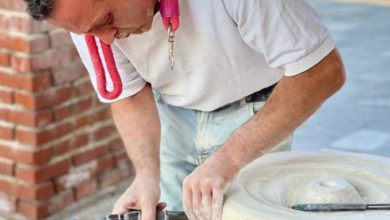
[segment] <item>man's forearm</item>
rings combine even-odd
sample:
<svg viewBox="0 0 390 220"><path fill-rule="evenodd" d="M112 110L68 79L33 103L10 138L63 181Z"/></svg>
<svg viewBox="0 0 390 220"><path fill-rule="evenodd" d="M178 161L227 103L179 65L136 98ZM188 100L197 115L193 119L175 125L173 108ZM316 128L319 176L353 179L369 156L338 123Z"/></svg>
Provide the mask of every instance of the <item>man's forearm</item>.
<svg viewBox="0 0 390 220"><path fill-rule="evenodd" d="M147 85L137 94L132 97L122 100L112 104L111 107L112 114L117 128L123 140L130 158L137 174L156 175L158 178L160 173L159 155L160 133L160 124L157 110L152 91L149 85Z"/></svg>
<svg viewBox="0 0 390 220"><path fill-rule="evenodd" d="M237 171L251 161L269 151L276 145L290 134L316 110L330 96L340 89L345 80L343 64L336 49L317 65L304 73L291 77L285 77L281 80L273 93L262 109L251 120L235 131L217 154L220 158L231 162L231 166Z"/></svg>

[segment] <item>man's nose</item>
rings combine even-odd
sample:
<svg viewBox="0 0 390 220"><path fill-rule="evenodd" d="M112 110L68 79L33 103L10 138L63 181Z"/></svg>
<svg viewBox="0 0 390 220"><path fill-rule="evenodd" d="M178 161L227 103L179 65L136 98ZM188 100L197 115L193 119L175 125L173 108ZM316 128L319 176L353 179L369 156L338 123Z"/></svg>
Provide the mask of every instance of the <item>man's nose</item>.
<svg viewBox="0 0 390 220"><path fill-rule="evenodd" d="M105 28L99 28L99 29L92 32L91 34L98 38L107 44L110 44L114 42L116 33L117 33L117 29L115 28L109 28L111 29Z"/></svg>

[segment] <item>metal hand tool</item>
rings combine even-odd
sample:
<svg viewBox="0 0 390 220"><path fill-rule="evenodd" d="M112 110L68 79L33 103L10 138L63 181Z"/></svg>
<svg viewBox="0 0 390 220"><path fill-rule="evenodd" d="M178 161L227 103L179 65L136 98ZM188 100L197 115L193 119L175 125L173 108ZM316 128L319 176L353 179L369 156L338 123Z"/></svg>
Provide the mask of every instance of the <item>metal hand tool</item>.
<svg viewBox="0 0 390 220"><path fill-rule="evenodd" d="M168 52L170 65L172 70L173 70L174 66L174 44L175 36L175 32L172 31L172 26L170 25L168 29L168 36L169 50Z"/></svg>
<svg viewBox="0 0 390 220"><path fill-rule="evenodd" d="M188 219L184 212L174 211L161 211L156 214L156 219L159 220L188 220ZM135 210L122 214L114 214L107 216L106 220L141 220L141 211L137 210Z"/></svg>
<svg viewBox="0 0 390 220"><path fill-rule="evenodd" d="M390 212L390 204L352 204L330 203L322 203L324 204L318 203L320 204L300 204L292 206L292 209L303 211L316 212L328 212L349 211L356 211L375 210L389 210Z"/></svg>

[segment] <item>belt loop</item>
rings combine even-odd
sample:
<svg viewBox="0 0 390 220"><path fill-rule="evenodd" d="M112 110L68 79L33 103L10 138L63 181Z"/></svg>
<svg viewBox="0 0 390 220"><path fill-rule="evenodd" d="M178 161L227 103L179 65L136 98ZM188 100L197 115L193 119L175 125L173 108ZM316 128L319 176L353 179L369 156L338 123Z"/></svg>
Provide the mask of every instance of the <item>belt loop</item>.
<svg viewBox="0 0 390 220"><path fill-rule="evenodd" d="M240 102L240 106L242 107L246 105L247 103L246 98L245 97L241 99Z"/></svg>

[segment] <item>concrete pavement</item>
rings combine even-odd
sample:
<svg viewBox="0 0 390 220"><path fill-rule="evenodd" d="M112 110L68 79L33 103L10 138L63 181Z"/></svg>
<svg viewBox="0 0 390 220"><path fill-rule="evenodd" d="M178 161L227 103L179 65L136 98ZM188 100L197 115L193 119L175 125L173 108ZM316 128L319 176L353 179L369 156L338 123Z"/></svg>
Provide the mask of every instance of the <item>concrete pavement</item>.
<svg viewBox="0 0 390 220"><path fill-rule="evenodd" d="M390 7L386 7L375 5L342 3L322 0L309 0L313 7L317 9L330 29L338 45L345 62L347 73L347 82L341 91L325 103L322 108L298 129L294 136L293 150L307 149L352 151L383 155L390 157ZM51 219L101 220L111 209L116 199L128 183L124 183L102 197L93 201L86 201L76 207L71 207Z"/></svg>
<svg viewBox="0 0 390 220"><path fill-rule="evenodd" d="M329 28L337 43L344 60L347 74L347 82L340 92L327 101L320 110L298 129L294 136L293 150L302 149L327 149L369 153L390 157L390 7L365 4L353 4L319 0L308 1L316 8Z"/></svg>

